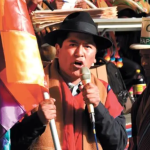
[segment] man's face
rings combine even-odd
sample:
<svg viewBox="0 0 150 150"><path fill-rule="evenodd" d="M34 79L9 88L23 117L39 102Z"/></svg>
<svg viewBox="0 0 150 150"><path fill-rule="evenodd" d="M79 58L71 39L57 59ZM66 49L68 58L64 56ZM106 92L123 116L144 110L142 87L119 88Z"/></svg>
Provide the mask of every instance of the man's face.
<svg viewBox="0 0 150 150"><path fill-rule="evenodd" d="M148 78L150 75L150 49L145 49L147 50L140 50L141 58L141 65L143 66L145 73L145 74Z"/></svg>
<svg viewBox="0 0 150 150"><path fill-rule="evenodd" d="M56 45L57 55L59 62L60 71L63 76L68 79L73 80L80 78L80 72L81 68L85 66L89 68L91 66L95 59L96 51L96 46L93 39L93 36L81 33L70 32L66 40L65 39L63 43L61 48L57 43Z"/></svg>

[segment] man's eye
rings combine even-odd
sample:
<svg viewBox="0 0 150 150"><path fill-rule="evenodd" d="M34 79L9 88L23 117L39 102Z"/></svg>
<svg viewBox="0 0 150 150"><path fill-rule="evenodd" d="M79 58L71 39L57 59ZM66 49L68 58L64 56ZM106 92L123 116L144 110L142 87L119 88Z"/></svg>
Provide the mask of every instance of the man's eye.
<svg viewBox="0 0 150 150"><path fill-rule="evenodd" d="M85 48L92 49L92 47L88 45L84 47L87 47Z"/></svg>
<svg viewBox="0 0 150 150"><path fill-rule="evenodd" d="M70 46L74 47L75 46L77 45L75 44L70 44Z"/></svg>

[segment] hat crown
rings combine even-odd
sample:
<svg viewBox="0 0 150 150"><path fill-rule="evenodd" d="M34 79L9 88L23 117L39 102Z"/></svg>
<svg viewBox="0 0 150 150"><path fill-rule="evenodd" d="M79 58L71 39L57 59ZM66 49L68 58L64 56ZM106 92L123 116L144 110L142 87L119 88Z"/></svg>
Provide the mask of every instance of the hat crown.
<svg viewBox="0 0 150 150"><path fill-rule="evenodd" d="M73 21L74 22L86 22L92 24L96 27L94 22L89 14L90 13L84 12L77 12L73 13L67 16L65 20L63 21L62 26L64 23L71 22Z"/></svg>
<svg viewBox="0 0 150 150"><path fill-rule="evenodd" d="M68 28L69 29L73 29L73 28L75 29L77 24L79 25L80 23L80 28L82 31L82 27L83 29L86 28L87 24L89 27L89 25L93 28L90 28L95 30L95 33L98 32L97 28L94 22L89 13L85 12L76 12L74 13L73 13L67 16L63 22L62 23L60 27L60 29L64 29Z"/></svg>

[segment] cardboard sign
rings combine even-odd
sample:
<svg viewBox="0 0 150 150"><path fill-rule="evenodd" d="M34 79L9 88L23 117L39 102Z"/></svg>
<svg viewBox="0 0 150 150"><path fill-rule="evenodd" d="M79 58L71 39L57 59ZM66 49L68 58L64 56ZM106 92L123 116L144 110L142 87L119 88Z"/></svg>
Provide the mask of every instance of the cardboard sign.
<svg viewBox="0 0 150 150"><path fill-rule="evenodd" d="M108 83L107 73L106 66L107 65L103 65L101 66L92 66L90 69L91 73L96 77L99 79L100 79Z"/></svg>

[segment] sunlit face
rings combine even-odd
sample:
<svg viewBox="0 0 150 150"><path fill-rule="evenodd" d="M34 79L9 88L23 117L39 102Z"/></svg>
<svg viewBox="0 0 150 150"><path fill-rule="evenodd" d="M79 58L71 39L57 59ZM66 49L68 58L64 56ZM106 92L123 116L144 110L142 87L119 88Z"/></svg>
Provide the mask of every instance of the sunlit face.
<svg viewBox="0 0 150 150"><path fill-rule="evenodd" d="M93 39L93 36L81 33L70 32L67 38L63 43L61 48L57 43L56 45L57 55L59 63L60 71L63 76L71 81L76 80L79 78L80 78L80 72L81 68L85 66L89 68L91 66L95 59L96 51L96 46Z"/></svg>
<svg viewBox="0 0 150 150"><path fill-rule="evenodd" d="M150 49L146 49L148 50L140 50L141 58L141 65L143 66L146 76L150 76Z"/></svg>

